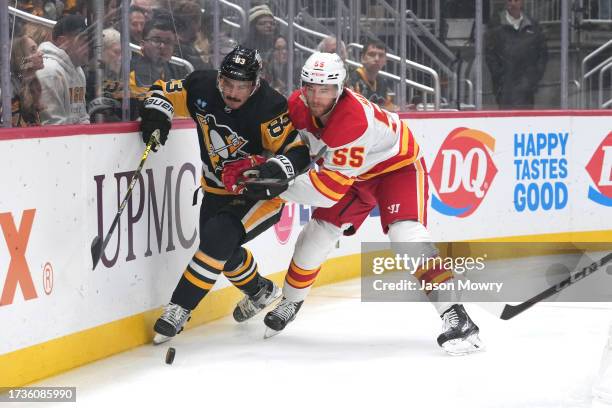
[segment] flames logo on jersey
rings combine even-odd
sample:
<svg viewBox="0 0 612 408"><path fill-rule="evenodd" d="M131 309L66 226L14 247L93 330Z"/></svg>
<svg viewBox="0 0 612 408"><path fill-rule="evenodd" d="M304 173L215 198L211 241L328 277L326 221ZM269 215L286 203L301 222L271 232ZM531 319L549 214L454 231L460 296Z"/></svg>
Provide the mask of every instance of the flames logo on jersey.
<svg viewBox="0 0 612 408"><path fill-rule="evenodd" d="M598 147L586 167L588 173L596 187L589 186L588 197L591 200L601 205L612 207L612 131L604 139Z"/></svg>
<svg viewBox="0 0 612 408"><path fill-rule="evenodd" d="M479 206L486 195L497 172L490 153L495 151L495 139L488 134L478 130L465 128L457 128L450 133L441 145L430 172L430 177L438 195L432 194L432 208L445 215L464 218L472 214Z"/></svg>
<svg viewBox="0 0 612 408"><path fill-rule="evenodd" d="M238 153L243 156L248 154L240 150L248 141L240 136L229 127L225 125L217 124L215 116L211 114L202 115L196 114L198 122L203 131L205 144L210 158L212 167L216 170L220 170L223 166L223 162L228 159L235 159Z"/></svg>

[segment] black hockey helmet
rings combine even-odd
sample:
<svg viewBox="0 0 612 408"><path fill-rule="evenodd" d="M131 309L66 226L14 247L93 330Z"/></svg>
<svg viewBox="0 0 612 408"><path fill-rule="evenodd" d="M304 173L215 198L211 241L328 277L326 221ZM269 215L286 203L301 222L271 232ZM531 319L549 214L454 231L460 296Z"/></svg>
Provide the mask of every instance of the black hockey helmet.
<svg viewBox="0 0 612 408"><path fill-rule="evenodd" d="M262 68L262 58L257 50L244 47L237 45L233 50L224 57L219 70L219 74L227 78L242 81L252 81L258 84L259 78Z"/></svg>

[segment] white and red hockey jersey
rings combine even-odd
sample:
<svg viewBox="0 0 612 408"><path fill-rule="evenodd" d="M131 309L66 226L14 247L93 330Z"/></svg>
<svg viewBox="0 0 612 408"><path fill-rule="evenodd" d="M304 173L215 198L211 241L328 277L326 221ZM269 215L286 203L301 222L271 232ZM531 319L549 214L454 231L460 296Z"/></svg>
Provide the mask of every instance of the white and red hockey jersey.
<svg viewBox="0 0 612 408"><path fill-rule="evenodd" d="M294 126L299 132L302 139L309 147L311 155L315 155L325 144L328 149L319 164L318 171L313 169L297 178L294 182L281 196L284 200L320 207L330 207L340 200L354 182L366 180L411 164L420 157L420 149L412 134L396 113L386 111L359 94L345 88L344 93L338 101L324 127L312 115L300 90L295 91L289 98L289 114Z"/></svg>

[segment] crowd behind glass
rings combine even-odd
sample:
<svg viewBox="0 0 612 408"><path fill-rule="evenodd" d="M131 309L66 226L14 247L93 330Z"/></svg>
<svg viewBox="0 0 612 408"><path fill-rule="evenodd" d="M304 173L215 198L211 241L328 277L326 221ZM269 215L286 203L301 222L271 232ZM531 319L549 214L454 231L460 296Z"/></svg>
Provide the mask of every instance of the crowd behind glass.
<svg viewBox="0 0 612 408"><path fill-rule="evenodd" d="M157 80L183 79L193 69L214 69L212 32L213 20L209 2L204 0L131 0L128 14L130 43L140 46L140 51L132 53L129 68L129 82L123 83L121 72L121 16L119 0L105 0L101 52L95 53L93 37L97 28L91 17L91 2L83 0L19 0L13 4L19 10L57 22L52 28L10 14L10 62L12 127L60 124L79 124L122 121L122 96L129 95L129 119L138 119L139 104L149 87ZM487 29L484 36L484 59L493 102L486 109L533 109L535 92L546 71L549 55L546 36L537 20L525 12L522 0L506 0L503 8L490 11L487 3ZM287 95L292 91L286 81L292 77L292 89L299 85L299 63L289 75L288 55L298 51L290 46L270 7L264 2L252 1L247 16L249 29L243 38L236 38L222 27L216 41L222 57L238 43L259 50L264 64L263 77L280 93ZM356 57L362 66L349 68L348 86L389 110L397 110L399 105L395 98L394 86L388 78L378 75L387 63L388 45L379 39L364 38ZM345 43L331 35L319 42L317 50L337 53L344 59L348 58ZM605 18L612 19L609 0L596 10ZM407 109L415 109L419 100L408 100L403 102ZM173 56L189 64L171 61ZM464 7L462 12L474 13ZM130 93L123 92L126 85Z"/></svg>

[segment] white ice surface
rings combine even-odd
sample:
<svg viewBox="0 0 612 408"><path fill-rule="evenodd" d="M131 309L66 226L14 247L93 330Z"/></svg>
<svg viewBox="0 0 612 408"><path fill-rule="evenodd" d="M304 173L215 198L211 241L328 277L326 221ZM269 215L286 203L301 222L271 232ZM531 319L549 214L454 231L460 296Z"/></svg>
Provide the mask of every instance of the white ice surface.
<svg viewBox="0 0 612 408"><path fill-rule="evenodd" d="M360 303L359 279L313 290L295 321L283 333L264 341L263 313L245 324L237 324L229 317L184 332L172 341L160 346L147 345L40 382L35 386L77 386L77 407L288 407L442 407L457 408L492 407L567 408L590 407L592 385L597 372L612 313L611 304L541 304L509 321L501 321L475 305L466 305L468 311L481 329L481 337L487 347L485 352L459 357L450 357L441 351L435 342L441 323L432 306L426 303ZM176 357L173 365L165 364L164 359L168 346L176 347ZM33 407L51 406L66 407L74 404L37 404ZM22 403L10 406L26 406Z"/></svg>

